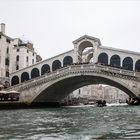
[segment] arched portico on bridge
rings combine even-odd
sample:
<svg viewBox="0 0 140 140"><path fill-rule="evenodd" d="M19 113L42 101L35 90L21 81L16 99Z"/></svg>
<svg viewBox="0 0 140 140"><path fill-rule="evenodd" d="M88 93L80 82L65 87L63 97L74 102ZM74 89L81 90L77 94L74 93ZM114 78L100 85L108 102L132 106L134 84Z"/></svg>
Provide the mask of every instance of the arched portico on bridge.
<svg viewBox="0 0 140 140"><path fill-rule="evenodd" d="M39 94L33 101L34 102L59 102L67 96L72 92L77 89L87 85L96 84L104 84L112 86L117 88L123 91L127 94L132 97L136 97L136 96L130 88L129 90L129 87L120 81L112 80L114 79L104 77L99 75L78 75L74 76L69 76L66 78L58 79L50 85L48 87L47 83L46 85L44 85Z"/></svg>
<svg viewBox="0 0 140 140"><path fill-rule="evenodd" d="M83 54L84 56L84 52L85 54L87 50L88 51L90 49L93 51L93 46L92 42L88 41L84 41L80 43L78 47L78 62L83 62L88 60L86 58L84 61ZM92 58L93 56L93 52L92 53ZM90 57L90 59L91 59L91 58Z"/></svg>
<svg viewBox="0 0 140 140"><path fill-rule="evenodd" d="M45 75L43 74L48 73L50 72L50 66L48 64L44 64L41 68L41 75Z"/></svg>
<svg viewBox="0 0 140 140"><path fill-rule="evenodd" d="M107 53L103 52L98 56L98 63L99 63L103 64L108 65L108 57Z"/></svg>
<svg viewBox="0 0 140 140"><path fill-rule="evenodd" d="M70 65L73 63L73 58L70 56L66 56L65 58L64 56L63 63L63 67Z"/></svg>
<svg viewBox="0 0 140 140"><path fill-rule="evenodd" d="M69 65L73 64L73 58L71 56L67 55L62 59L62 63L60 60L54 60L52 63L52 70L50 66L50 65L46 63L41 65L40 68L36 68L38 67L32 68L30 71L26 72L28 71L24 71L19 75L14 75L11 79L11 86L13 86L20 83L20 82L22 83L29 80L40 76L45 74L59 69L63 67L65 67ZM17 80L18 78L18 82Z"/></svg>
<svg viewBox="0 0 140 140"><path fill-rule="evenodd" d="M19 78L16 74L15 76L13 76L11 80L11 84L12 86L15 85L19 84Z"/></svg>
<svg viewBox="0 0 140 140"><path fill-rule="evenodd" d="M114 66L117 67L115 66L120 67L121 65L121 59L119 55L113 55L110 60L110 65L112 66Z"/></svg>
<svg viewBox="0 0 140 140"><path fill-rule="evenodd" d="M27 72L23 72L21 75L21 82L24 82L29 80L29 73Z"/></svg>

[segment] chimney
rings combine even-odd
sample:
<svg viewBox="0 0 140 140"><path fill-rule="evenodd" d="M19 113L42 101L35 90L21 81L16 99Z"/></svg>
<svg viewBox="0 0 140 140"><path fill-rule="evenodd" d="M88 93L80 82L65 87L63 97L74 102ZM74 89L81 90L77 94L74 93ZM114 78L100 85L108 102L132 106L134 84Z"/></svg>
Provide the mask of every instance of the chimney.
<svg viewBox="0 0 140 140"><path fill-rule="evenodd" d="M5 34L5 24L3 23L1 23L1 32Z"/></svg>

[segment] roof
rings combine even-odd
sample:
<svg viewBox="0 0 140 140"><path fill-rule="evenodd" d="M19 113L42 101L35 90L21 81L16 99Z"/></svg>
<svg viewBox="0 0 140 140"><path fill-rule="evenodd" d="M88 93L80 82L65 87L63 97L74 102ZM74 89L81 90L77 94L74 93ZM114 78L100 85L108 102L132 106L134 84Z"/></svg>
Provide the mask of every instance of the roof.
<svg viewBox="0 0 140 140"><path fill-rule="evenodd" d="M1 32L0 31L0 35L1 35L11 40L13 40L13 38L12 38Z"/></svg>
<svg viewBox="0 0 140 140"><path fill-rule="evenodd" d="M140 52L136 52L128 50L127 50L116 48L104 46L100 46L101 49L106 49L120 52L132 54L136 55L140 55Z"/></svg>
<svg viewBox="0 0 140 140"><path fill-rule="evenodd" d="M93 37L88 35L84 35L79 38L73 41L73 44L76 44L80 41L86 39L88 39L96 41L100 44L98 45L101 45L100 39L98 38Z"/></svg>

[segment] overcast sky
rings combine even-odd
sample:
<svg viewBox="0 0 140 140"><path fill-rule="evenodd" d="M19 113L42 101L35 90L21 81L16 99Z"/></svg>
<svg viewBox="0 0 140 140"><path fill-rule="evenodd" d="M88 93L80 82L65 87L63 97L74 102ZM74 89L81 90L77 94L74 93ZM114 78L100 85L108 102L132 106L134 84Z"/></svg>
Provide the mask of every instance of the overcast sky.
<svg viewBox="0 0 140 140"><path fill-rule="evenodd" d="M66 51L73 49L72 41L86 34L95 37L100 38L102 45L112 47L140 52L140 1L138 0L88 0L40 0L0 0L0 22L6 23L6 34L14 38L20 38L27 39L33 42L36 52L41 55L45 59L51 57Z"/></svg>

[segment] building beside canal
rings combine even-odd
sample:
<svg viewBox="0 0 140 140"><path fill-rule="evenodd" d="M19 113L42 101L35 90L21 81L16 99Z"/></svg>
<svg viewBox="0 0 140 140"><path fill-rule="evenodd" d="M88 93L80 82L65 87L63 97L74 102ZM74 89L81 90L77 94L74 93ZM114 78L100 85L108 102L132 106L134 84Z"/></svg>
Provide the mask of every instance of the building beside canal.
<svg viewBox="0 0 140 140"><path fill-rule="evenodd" d="M81 98L89 101L89 102L91 101L102 100L100 99L105 100L109 103L114 102L112 103L119 102L125 102L129 97L128 95L119 89L111 86L106 85L102 85L101 84L97 85L93 85L85 86L75 91L71 94L70 93L69 97L66 99L71 100L74 98L78 99Z"/></svg>
<svg viewBox="0 0 140 140"><path fill-rule="evenodd" d="M8 87L9 79L9 74L16 71L20 69L22 69L31 65L37 63L37 62L42 60L41 58L35 51L32 43L28 41L24 41L19 38L13 38L6 35L5 30L5 25L6 24L2 23L0 25L0 81L2 85L5 85L5 83Z"/></svg>

